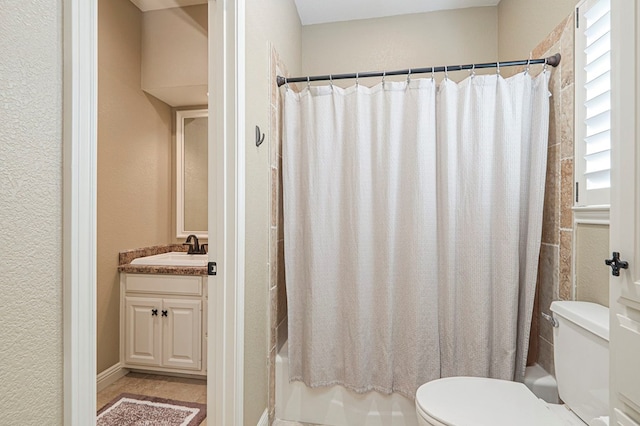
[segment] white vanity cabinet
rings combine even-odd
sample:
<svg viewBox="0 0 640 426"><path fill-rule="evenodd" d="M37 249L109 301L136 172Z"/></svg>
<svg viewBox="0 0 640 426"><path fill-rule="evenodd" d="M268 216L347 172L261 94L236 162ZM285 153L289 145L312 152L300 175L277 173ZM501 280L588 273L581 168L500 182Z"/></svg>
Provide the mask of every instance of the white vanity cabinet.
<svg viewBox="0 0 640 426"><path fill-rule="evenodd" d="M207 299L205 277L195 276L121 273L121 348L124 367L127 368L202 375L206 375L206 305Z"/></svg>

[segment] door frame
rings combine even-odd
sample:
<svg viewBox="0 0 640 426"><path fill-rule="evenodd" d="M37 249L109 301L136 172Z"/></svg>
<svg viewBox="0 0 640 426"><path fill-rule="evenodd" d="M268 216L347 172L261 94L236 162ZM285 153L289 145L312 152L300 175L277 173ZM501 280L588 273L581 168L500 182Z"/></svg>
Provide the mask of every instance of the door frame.
<svg viewBox="0 0 640 426"><path fill-rule="evenodd" d="M215 229L215 243L210 245L209 260L217 262L217 275L208 277L209 292L208 317L209 336L214 338L208 339L209 370L207 389L207 400L213 425L243 425L244 371L244 294L245 212L245 150L243 137L245 124L245 12L245 0L209 0L209 126L215 130L209 133L209 170L214 170L209 175L209 229Z"/></svg>
<svg viewBox="0 0 640 426"><path fill-rule="evenodd" d="M97 48L98 0L63 0L63 230L63 424L73 426L96 425L96 353L97 169ZM213 27L217 49L210 57L209 81L216 81L216 91L224 96L215 96L217 133L209 139L209 151L218 154L215 164L223 166L218 172L217 195L213 201L210 196L209 223L213 222L220 238L215 243L219 273L218 277L209 277L209 285L216 288L208 293L210 298L208 320L210 333L208 363L214 380L208 380L208 404L217 424L231 425L242 424L244 317L244 151L243 143L237 143L244 120L244 0L209 0L209 5L215 1L215 23ZM214 215L220 205L222 214Z"/></svg>
<svg viewBox="0 0 640 426"><path fill-rule="evenodd" d="M63 5L63 162L63 324L63 424L76 426L96 424L96 291L97 145L97 0L64 0Z"/></svg>

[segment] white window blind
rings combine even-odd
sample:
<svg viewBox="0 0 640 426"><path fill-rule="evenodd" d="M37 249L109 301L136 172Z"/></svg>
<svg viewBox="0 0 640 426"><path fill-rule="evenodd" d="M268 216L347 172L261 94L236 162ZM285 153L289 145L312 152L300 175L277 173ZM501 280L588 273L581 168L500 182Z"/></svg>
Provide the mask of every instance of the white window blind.
<svg viewBox="0 0 640 426"><path fill-rule="evenodd" d="M576 110L575 135L576 206L602 205L609 205L611 129L611 38L610 0L585 0L578 5L576 16L575 51L575 84Z"/></svg>

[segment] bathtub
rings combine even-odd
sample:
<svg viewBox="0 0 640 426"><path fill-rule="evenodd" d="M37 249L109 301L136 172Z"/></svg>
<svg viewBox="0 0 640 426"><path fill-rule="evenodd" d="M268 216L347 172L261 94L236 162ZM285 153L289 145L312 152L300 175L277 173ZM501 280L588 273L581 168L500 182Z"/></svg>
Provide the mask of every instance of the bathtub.
<svg viewBox="0 0 640 426"><path fill-rule="evenodd" d="M358 394L339 386L312 389L299 382L289 382L288 353L288 346L285 340L276 355L276 384L275 415L276 419L333 426L348 426L355 425L378 426L418 426L414 401L398 394L386 395L375 392L364 394ZM551 403L558 403L557 385L555 379L537 364L532 367L527 367L525 375L525 383L536 396Z"/></svg>
<svg viewBox="0 0 640 426"><path fill-rule="evenodd" d="M288 346L285 340L276 356L276 384L275 415L276 419L334 426L350 426L355 425L378 426L418 426L414 402L399 394L386 395L375 392L360 394L348 390L341 386L336 386L312 389L306 386L301 382L289 382L288 353Z"/></svg>

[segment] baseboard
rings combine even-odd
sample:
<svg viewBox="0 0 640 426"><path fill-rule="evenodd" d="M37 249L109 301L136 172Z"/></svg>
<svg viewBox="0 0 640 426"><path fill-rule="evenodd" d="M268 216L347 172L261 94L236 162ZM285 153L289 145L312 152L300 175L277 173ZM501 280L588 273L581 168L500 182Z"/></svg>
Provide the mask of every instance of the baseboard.
<svg viewBox="0 0 640 426"><path fill-rule="evenodd" d="M130 371L127 369L122 367L121 363L117 363L97 375L97 391L99 392L122 377L123 377Z"/></svg>
<svg viewBox="0 0 640 426"><path fill-rule="evenodd" d="M257 426L268 426L268 408L265 408L265 409L262 415L257 424Z"/></svg>

